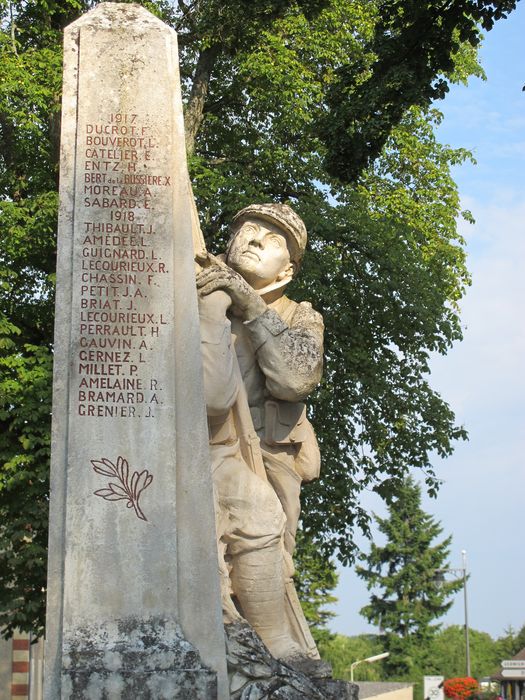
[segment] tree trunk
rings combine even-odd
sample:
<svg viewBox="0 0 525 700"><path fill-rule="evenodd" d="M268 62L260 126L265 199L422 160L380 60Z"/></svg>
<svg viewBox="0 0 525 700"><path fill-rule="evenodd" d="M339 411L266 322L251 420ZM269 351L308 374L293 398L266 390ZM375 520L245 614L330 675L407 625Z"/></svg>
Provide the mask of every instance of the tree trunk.
<svg viewBox="0 0 525 700"><path fill-rule="evenodd" d="M210 78L213 67L220 50L220 44L216 44L201 51L196 67L190 97L185 113L185 130L186 148L188 156L193 153L195 145L195 140L202 122L204 115L204 108L208 92Z"/></svg>

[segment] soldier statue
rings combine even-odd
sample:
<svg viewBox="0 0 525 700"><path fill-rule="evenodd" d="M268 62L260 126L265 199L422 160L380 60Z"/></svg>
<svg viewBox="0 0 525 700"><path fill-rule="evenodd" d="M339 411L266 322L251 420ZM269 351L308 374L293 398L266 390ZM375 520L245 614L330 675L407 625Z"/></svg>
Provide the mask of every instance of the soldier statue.
<svg viewBox="0 0 525 700"><path fill-rule="evenodd" d="M221 587L225 622L233 622L241 616L255 629L274 657L290 663L320 659L302 613L292 580L295 539L300 512L300 483L318 478L320 465L319 448L303 402L321 380L323 353L323 320L308 302L296 303L284 295L285 287L299 271L307 240L305 224L289 206L281 204L255 204L242 209L233 219L232 234L224 256L207 256L199 260L204 269L197 275L205 388L211 447L221 574Z"/></svg>

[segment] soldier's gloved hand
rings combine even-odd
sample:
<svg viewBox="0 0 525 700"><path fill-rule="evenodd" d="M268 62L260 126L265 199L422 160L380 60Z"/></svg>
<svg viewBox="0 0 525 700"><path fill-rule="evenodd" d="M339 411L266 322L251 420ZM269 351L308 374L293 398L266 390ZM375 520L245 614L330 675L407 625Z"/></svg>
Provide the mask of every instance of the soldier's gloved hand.
<svg viewBox="0 0 525 700"><path fill-rule="evenodd" d="M221 323L225 321L226 312L232 303L230 296L224 291L220 289L204 295L199 287L199 279L203 272L200 272L197 276L199 314L201 318L204 318Z"/></svg>
<svg viewBox="0 0 525 700"><path fill-rule="evenodd" d="M240 275L225 264L214 258L211 265L197 275L197 286L200 297L205 297L219 290L226 292L232 302L232 311L245 320L252 320L266 311L266 303Z"/></svg>

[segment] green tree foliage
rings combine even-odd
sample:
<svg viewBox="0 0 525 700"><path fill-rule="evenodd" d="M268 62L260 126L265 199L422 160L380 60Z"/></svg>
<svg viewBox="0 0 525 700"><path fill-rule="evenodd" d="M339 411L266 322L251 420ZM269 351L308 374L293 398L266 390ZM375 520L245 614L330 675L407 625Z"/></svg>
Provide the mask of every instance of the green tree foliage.
<svg viewBox="0 0 525 700"><path fill-rule="evenodd" d="M383 651L381 647L381 641L378 636L366 634L350 637L338 634L320 644L318 649L323 659L331 664L334 678L350 680L351 676L350 667L353 662L379 654ZM382 664L378 662L373 664L362 664L357 666L354 671L354 681L383 681Z"/></svg>
<svg viewBox="0 0 525 700"><path fill-rule="evenodd" d="M444 32L417 33L410 16L415 3L373 0L203 0L196 2L158 0L142 3L174 27L179 35L188 151L195 194L210 250L220 249L234 211L253 201L289 201L304 218L311 235L303 272L291 294L312 300L326 318L326 368L324 381L314 399L313 415L324 455L323 479L304 490L304 532L326 559L336 551L344 562L353 558L352 532L356 523L366 530L369 516L359 506L360 490L370 488L391 500L409 466L424 468L429 490L435 494L437 483L430 464L430 454L449 455L454 441L464 436L447 404L428 385L428 359L431 352L445 352L461 335L457 303L469 281L461 241L455 227L460 203L449 169L468 155L438 144L432 129L440 114L428 108L428 96L445 69L451 79L463 79L476 68L472 47L478 42L477 20L488 24L514 6L510 1L458 0L434 6L434 18ZM17 600L23 586L37 592L46 584L43 556L27 565L30 547L45 543L50 396L30 376L43 371L50 387L57 196L57 166L61 70L61 29L96 3L83 0L12 0L0 3L0 289L1 364L0 389L0 547L5 584L0 591L1 620L37 629L43 620L41 604L24 620ZM427 59L415 94L404 40L410 33L412 49ZM397 66L381 83L376 72L381 61ZM7 524L19 502L17 533ZM359 149L347 146L353 137L361 139ZM14 391L11 384L15 376L21 387ZM426 13L432 3L420 3ZM21 531L32 533L20 541Z"/></svg>
<svg viewBox="0 0 525 700"><path fill-rule="evenodd" d="M432 657L433 663L432 672L447 678L461 677L466 675L466 652L464 627L455 625L446 628L437 635L432 646ZM499 644L487 633L469 629L469 641L471 660L471 675L475 678L479 679L483 677L492 675L498 672L501 660L499 653Z"/></svg>
<svg viewBox="0 0 525 700"><path fill-rule="evenodd" d="M404 482L395 501L389 507L388 518L376 518L378 528L387 540L383 546L372 543L370 552L362 557L363 565L356 568L358 574L372 591L369 604L360 611L368 621L382 628L381 638L384 649L391 654L385 662L385 669L389 677L413 679L431 664L431 643L439 627L435 621L445 614L452 604L451 597L462 585L461 581L446 582L439 588L435 581L435 571L446 567L449 553L450 537L440 542L434 542L442 533L442 527L421 509L421 488L409 477Z"/></svg>
<svg viewBox="0 0 525 700"><path fill-rule="evenodd" d="M407 679L420 685L422 675L441 675L447 678L464 677L466 670L466 656L464 626L452 625L441 630L437 630L431 639L425 665L415 669L414 674ZM500 669L501 660L510 658L523 648L525 644L520 645L523 628L517 634L510 628L502 638L493 639L488 633L469 628L472 674L473 678L479 679L496 674ZM354 662L380 653L385 651L383 635L365 634L350 637L338 634L320 643L319 647L323 659L332 663L335 678L350 679L350 665ZM386 661L360 665L355 668L354 675L355 680L374 681L385 681L398 679L398 675L390 669ZM420 694L420 688L416 686L416 694Z"/></svg>
<svg viewBox="0 0 525 700"><path fill-rule="evenodd" d="M0 430L0 448L4 461L0 474L1 504L0 539L2 550L0 573L0 590L2 594L0 612L0 628L9 634L15 628L29 629L43 622L42 579L46 567L48 507L42 491L47 488L50 446L49 417L51 394L50 378L52 359L49 348L26 345L15 353L0 357L1 389L0 424L9 426L9 431ZM16 433L17 444L13 444L13 433Z"/></svg>
<svg viewBox="0 0 525 700"><path fill-rule="evenodd" d="M50 434L53 312L57 203L57 131L61 76L61 56L57 48L60 26L77 11L79 6L35 3L2 3L2 30L0 36L0 279L0 629L9 634L15 626L24 629L41 629L43 622L43 592L46 568Z"/></svg>
<svg viewBox="0 0 525 700"><path fill-rule="evenodd" d="M464 42L476 47L480 40L480 27L489 31L496 19L504 17L515 7L516 2L512 0L497 2L436 2L432 0L379 0L376 4L378 14L369 48L375 59L372 65L351 61L339 68L328 96L328 108L323 135L328 150L326 159L329 172L348 181L354 180L362 169L378 155L388 139L393 126L397 125L406 109L415 105L427 108L433 100L444 97L449 88L443 75L454 70L454 56ZM360 71L364 72L362 79L356 82L356 74ZM340 100L341 89L350 99Z"/></svg>
<svg viewBox="0 0 525 700"><path fill-rule="evenodd" d="M525 625L523 625L517 633L511 626L505 630L505 635L498 640L498 662L505 659L510 659L525 648Z"/></svg>
<svg viewBox="0 0 525 700"><path fill-rule="evenodd" d="M316 644L326 643L333 637L328 628L328 623L336 614L324 607L336 602L333 592L337 585L338 579L335 564L325 558L312 541L305 538L302 532L299 531L297 541L297 553L295 557L295 566L298 573L296 580L296 586L303 610Z"/></svg>
<svg viewBox="0 0 525 700"><path fill-rule="evenodd" d="M514 656L519 652L525 648L525 625L523 625L517 633L515 637L512 651Z"/></svg>

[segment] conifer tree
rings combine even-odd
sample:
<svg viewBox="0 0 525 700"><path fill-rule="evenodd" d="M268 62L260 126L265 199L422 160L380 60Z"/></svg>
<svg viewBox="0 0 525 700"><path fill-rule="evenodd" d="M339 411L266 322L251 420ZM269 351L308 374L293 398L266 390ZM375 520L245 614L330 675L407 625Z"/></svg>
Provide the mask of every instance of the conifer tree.
<svg viewBox="0 0 525 700"><path fill-rule="evenodd" d="M378 529L387 538L384 546L372 543L370 552L361 556L364 565L357 567L357 572L372 592L369 603L360 612L371 623L378 625L383 649L391 654L385 662L387 677L414 678L416 673L429 667L431 642L439 627L435 621L447 612L452 604L451 595L461 588L462 582L455 580L436 586L436 571L447 567L451 537L435 542L443 530L440 524L421 509L421 487L409 476L400 488L397 496L388 507L388 517L382 518L375 516Z"/></svg>

